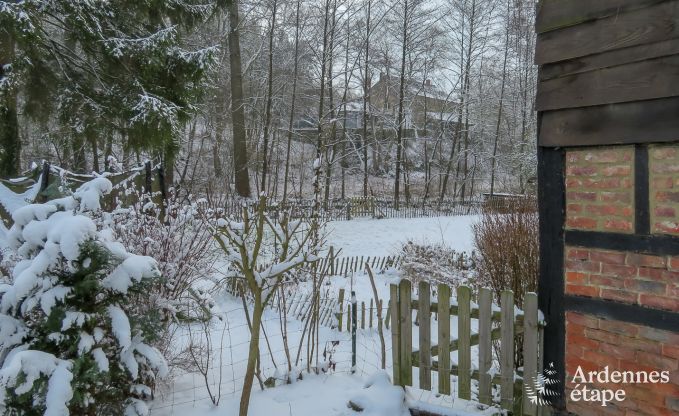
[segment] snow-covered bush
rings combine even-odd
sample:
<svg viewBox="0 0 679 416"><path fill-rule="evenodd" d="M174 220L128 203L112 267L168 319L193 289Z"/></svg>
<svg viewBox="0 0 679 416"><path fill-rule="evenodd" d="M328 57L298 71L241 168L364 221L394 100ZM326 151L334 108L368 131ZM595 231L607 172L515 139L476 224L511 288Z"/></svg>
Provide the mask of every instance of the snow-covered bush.
<svg viewBox="0 0 679 416"><path fill-rule="evenodd" d="M214 243L209 225L210 215L204 203L191 201L183 202L172 195L161 206L156 199L132 189L127 192L133 202L128 205L118 207L110 213L104 213L95 220L129 251L142 255L153 256L163 277L153 289L153 296L145 306L149 312L158 311L168 317L175 317L180 320L197 318L207 319L203 312L208 310L211 300L197 289L196 285L199 281L213 278L216 274L215 265L220 253Z"/></svg>
<svg viewBox="0 0 679 416"><path fill-rule="evenodd" d="M426 280L433 284L442 283L455 287L462 285L476 285L478 276L477 267L478 258L475 253L458 252L447 246L440 244L418 244L410 241L402 246L400 255L402 260L400 272L402 277L409 279L416 284L422 280Z"/></svg>
<svg viewBox="0 0 679 416"><path fill-rule="evenodd" d="M111 184L106 178L98 178L81 186L73 195L41 204L32 204L16 210L13 214L14 224L8 233L8 244L17 256L10 283L0 286L0 398L6 414L83 415L146 415L149 411L142 400L151 395L156 378L166 375L167 367L162 354L151 346L155 338L153 317L136 315L130 301L131 297L143 298L160 275L155 261L149 257L131 254L120 244L98 230L94 221L84 213L99 210L100 197L111 190Z"/></svg>

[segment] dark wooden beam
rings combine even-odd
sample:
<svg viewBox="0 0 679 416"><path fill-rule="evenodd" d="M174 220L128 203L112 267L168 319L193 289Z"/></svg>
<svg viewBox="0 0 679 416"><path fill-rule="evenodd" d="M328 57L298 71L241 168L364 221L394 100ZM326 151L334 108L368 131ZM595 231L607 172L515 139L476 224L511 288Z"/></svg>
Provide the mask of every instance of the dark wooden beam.
<svg viewBox="0 0 679 416"><path fill-rule="evenodd" d="M620 251L626 251L649 254L660 255L679 255L679 238L666 235L648 235L626 234L572 230L567 230L565 234L565 243L570 246Z"/></svg>
<svg viewBox="0 0 679 416"><path fill-rule="evenodd" d="M544 346L543 365L546 369L552 362L560 379L558 385L554 386L559 397L553 405L562 410L565 406L564 398L565 372L565 323L564 300L564 233L565 211L565 183L564 179L565 163L565 151L561 149L538 147L538 193L539 209L540 261L538 291L538 297L539 309L543 312L547 324L544 330ZM539 131L537 136L541 137L545 132Z"/></svg>
<svg viewBox="0 0 679 416"><path fill-rule="evenodd" d="M541 65L539 73L539 80L544 81L559 77L584 73L595 70L605 68L667 56L679 54L679 39L672 39L665 41L642 45L634 46L605 52L598 54L575 58L567 61L563 61Z"/></svg>
<svg viewBox="0 0 679 416"><path fill-rule="evenodd" d="M553 30L576 25L588 21L612 16L657 4L668 0L600 0L596 1L588 0L571 0L567 1L559 0L541 0L538 4L536 24L536 29L537 33L542 33Z"/></svg>
<svg viewBox="0 0 679 416"><path fill-rule="evenodd" d="M672 0L658 3L645 8L625 13L616 14L605 18L591 21L538 35L536 46L535 63L542 64L561 61L631 46L649 44L679 37L679 0ZM590 2L597 3L602 1Z"/></svg>
<svg viewBox="0 0 679 416"><path fill-rule="evenodd" d="M570 311L575 311L596 316L600 318L625 322L646 326L657 329L676 332L679 327L679 313L666 311L635 305L600 299L566 295L565 300L566 309Z"/></svg>
<svg viewBox="0 0 679 416"><path fill-rule="evenodd" d="M593 106L679 96L679 55L672 55L598 70L561 77L539 82L538 92L536 99L536 109L540 111ZM679 38L676 43L679 44Z"/></svg>
<svg viewBox="0 0 679 416"><path fill-rule="evenodd" d="M582 108L549 111L541 112L540 125L539 145L552 147L563 146L581 146L646 143L675 141L679 139L679 96L659 99Z"/></svg>

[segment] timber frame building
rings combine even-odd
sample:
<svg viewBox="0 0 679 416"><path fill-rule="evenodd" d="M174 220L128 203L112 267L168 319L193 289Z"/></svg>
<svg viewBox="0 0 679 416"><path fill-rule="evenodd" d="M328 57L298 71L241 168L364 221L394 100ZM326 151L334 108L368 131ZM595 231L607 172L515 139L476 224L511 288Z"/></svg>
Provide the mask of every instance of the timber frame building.
<svg viewBox="0 0 679 416"><path fill-rule="evenodd" d="M538 122L538 154L541 264L539 286L540 308L546 317L544 365L554 364L560 378L559 397L552 403L559 413L586 415L679 415L679 0L542 0L538 3L536 62L540 66L537 98ZM591 384L588 389L624 389L626 399L606 405L572 399L571 391L580 388L572 381L577 370L602 371L607 367L612 370L641 372L668 371L668 382L653 383Z"/></svg>

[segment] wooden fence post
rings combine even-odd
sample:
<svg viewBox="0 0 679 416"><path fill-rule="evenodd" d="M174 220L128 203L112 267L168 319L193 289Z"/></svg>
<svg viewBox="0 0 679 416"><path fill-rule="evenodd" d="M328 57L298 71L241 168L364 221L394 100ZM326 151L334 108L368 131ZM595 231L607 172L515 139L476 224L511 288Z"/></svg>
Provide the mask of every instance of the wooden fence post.
<svg viewBox="0 0 679 416"><path fill-rule="evenodd" d="M535 380L538 375L538 345L539 340L538 333L538 301L537 294L533 293L527 293L524 297L524 303L523 308L524 312L523 331L523 360L524 365L523 382L523 415L533 416L537 415L537 405L530 400L527 400L526 390L529 384L534 388Z"/></svg>
<svg viewBox="0 0 679 416"><path fill-rule="evenodd" d="M431 292L429 282L420 280L418 289L419 333L419 388L425 390L431 390L431 325L430 321L431 315L430 306L431 308L430 296Z"/></svg>
<svg viewBox="0 0 679 416"><path fill-rule="evenodd" d="M338 324L338 329L341 333L342 330L343 316L343 304L345 291L344 287L339 290L339 303Z"/></svg>
<svg viewBox="0 0 679 416"><path fill-rule="evenodd" d="M40 188L37 200L36 202L42 202L46 201L46 196L42 195L49 185L50 170L50 164L48 161L44 161L43 164L41 178Z"/></svg>
<svg viewBox="0 0 679 416"><path fill-rule="evenodd" d="M467 400L471 400L471 310L470 306L471 294L470 288L465 286L460 286L457 290L458 314L458 397Z"/></svg>
<svg viewBox="0 0 679 416"><path fill-rule="evenodd" d="M399 285L399 320L400 328L399 332L400 336L399 344L400 352L400 367L401 375L400 380L402 386L412 386L412 311L411 307L412 289L410 280L402 279Z"/></svg>
<svg viewBox="0 0 679 416"><path fill-rule="evenodd" d="M449 395L451 391L450 378L450 372L451 368L450 361L450 288L444 284L438 284L438 343L438 365L439 393Z"/></svg>
<svg viewBox="0 0 679 416"><path fill-rule="evenodd" d="M330 263L330 275L333 276L335 275L335 266L334 268L335 260L334 248L332 245L329 250L329 255L328 259Z"/></svg>
<svg viewBox="0 0 679 416"><path fill-rule="evenodd" d="M355 293L353 290L351 293L352 324L351 328L352 340L352 375L356 370L356 345L357 337L356 339L357 323L357 303Z"/></svg>
<svg viewBox="0 0 679 416"><path fill-rule="evenodd" d="M513 292L505 289L501 294L501 335L500 358L501 399L501 408L508 410L512 410L513 406L514 368L514 309Z"/></svg>
<svg viewBox="0 0 679 416"><path fill-rule="evenodd" d="M392 349L393 373L393 381L394 385L401 385L400 362L400 340L399 309L399 287L394 284L390 284L390 306L388 314L391 314Z"/></svg>
<svg viewBox="0 0 679 416"><path fill-rule="evenodd" d="M479 402L487 405L491 405L491 384L492 378L489 372L492 365L492 342L491 338L492 316L492 293L490 289L482 287L479 291Z"/></svg>

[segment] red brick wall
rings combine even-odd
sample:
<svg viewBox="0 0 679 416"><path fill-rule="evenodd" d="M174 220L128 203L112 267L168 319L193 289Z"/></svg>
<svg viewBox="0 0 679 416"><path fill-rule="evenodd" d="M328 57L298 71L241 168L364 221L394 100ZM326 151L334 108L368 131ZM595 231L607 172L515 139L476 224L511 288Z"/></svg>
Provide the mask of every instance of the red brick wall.
<svg viewBox="0 0 679 416"><path fill-rule="evenodd" d="M566 247L565 254L566 294L606 299L620 302L640 305L653 308L679 312L679 257L645 255L641 254L573 247Z"/></svg>
<svg viewBox="0 0 679 416"><path fill-rule="evenodd" d="M660 145L649 147L649 178L651 213L651 231L655 233L675 235L679 235L679 145Z"/></svg>
<svg viewBox="0 0 679 416"><path fill-rule="evenodd" d="M566 313L566 401L568 410L582 416L595 415L679 415L679 328L674 332L571 312ZM600 299L679 313L679 256L666 256L566 246L564 264L566 294ZM620 233L635 233L635 208L635 204L634 173L634 146L619 146L570 150L566 152L566 229ZM679 144L649 146L649 175L650 233L679 236ZM608 365L610 370L627 371L670 371L670 384L639 384L588 386L601 389L626 390L625 401L604 407L571 400L570 393L574 386L571 382L578 365L585 371L601 371Z"/></svg>
<svg viewBox="0 0 679 416"><path fill-rule="evenodd" d="M679 354L679 334L618 321L601 319L593 316L571 312L566 312L566 380L567 410L581 416L623 415L628 416L638 415L659 416L679 415ZM577 386L572 382L579 365L584 372L601 371L608 365L610 370L643 371L650 373L654 371L669 371L669 383L613 384L600 384L596 382L587 386L591 388L616 390L621 389L625 391L625 399L620 402L608 403L606 407L570 400L571 391Z"/></svg>
<svg viewBox="0 0 679 416"><path fill-rule="evenodd" d="M566 157L566 227L572 229L630 233L634 231L634 201L633 192L634 174L633 170L634 152L634 147L628 146L568 151Z"/></svg>

